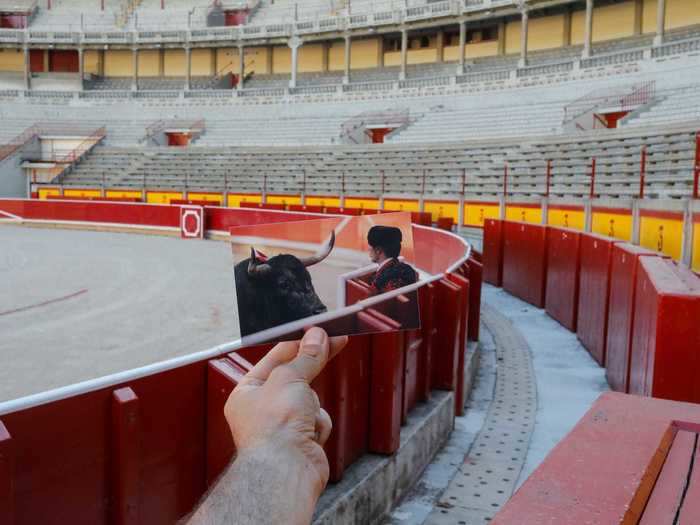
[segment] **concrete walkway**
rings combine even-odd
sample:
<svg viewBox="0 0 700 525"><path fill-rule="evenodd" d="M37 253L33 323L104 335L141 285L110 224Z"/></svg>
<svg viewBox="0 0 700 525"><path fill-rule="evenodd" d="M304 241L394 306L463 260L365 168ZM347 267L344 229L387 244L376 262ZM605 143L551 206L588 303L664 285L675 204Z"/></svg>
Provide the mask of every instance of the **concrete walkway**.
<svg viewBox="0 0 700 525"><path fill-rule="evenodd" d="M573 335L540 310L512 297L502 290L486 285L484 289L482 311L481 364L465 416L456 419L454 431L447 446L438 454L409 495L393 512L388 522L395 525L442 524L486 524L558 442L572 428L601 392L608 390L603 370L594 362Z"/></svg>

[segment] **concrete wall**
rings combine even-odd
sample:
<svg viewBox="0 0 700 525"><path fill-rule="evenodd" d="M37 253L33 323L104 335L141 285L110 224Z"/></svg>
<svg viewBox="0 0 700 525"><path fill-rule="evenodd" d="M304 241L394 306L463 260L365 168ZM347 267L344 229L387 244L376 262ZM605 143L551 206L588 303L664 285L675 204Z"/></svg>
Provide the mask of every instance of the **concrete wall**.
<svg viewBox="0 0 700 525"><path fill-rule="evenodd" d="M20 166L22 157L30 152L34 157L39 154L41 146L39 139L34 139L9 157L0 162L0 197L15 197L24 198L29 197L27 189L28 185L26 176L23 170Z"/></svg>

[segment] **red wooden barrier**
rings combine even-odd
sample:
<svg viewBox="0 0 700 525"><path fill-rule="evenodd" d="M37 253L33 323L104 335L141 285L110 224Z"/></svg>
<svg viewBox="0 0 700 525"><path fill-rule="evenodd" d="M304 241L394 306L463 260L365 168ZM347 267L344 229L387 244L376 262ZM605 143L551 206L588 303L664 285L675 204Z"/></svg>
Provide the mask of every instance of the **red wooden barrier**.
<svg viewBox="0 0 700 525"><path fill-rule="evenodd" d="M437 330L435 318L435 302L436 288L434 284L430 284L423 287L419 290L419 304L421 320L421 328L423 343L422 351L419 357L417 375L416 395L418 400L423 401L429 399L432 386L432 378L433 356L435 341L437 334Z"/></svg>
<svg viewBox="0 0 700 525"><path fill-rule="evenodd" d="M674 523L677 511L685 520L676 523L700 523L700 509L693 497L700 488L696 475L698 463L692 468L693 476L681 508L681 493L676 492L674 500L663 520L648 520L647 509L651 509L657 492L667 492L670 488L664 474L673 458L669 453L686 431L696 436L700 425L700 406L609 392L601 395L575 427L552 451L492 520L491 525L584 524L651 524ZM679 472L683 485L687 484L690 465L687 461L683 470Z"/></svg>
<svg viewBox="0 0 700 525"><path fill-rule="evenodd" d="M581 233L580 238L580 267L577 333L578 338L594 359L601 365L605 367L605 357L609 303L610 281L613 245L618 241L598 235Z"/></svg>
<svg viewBox="0 0 700 525"><path fill-rule="evenodd" d="M499 288L502 284L503 272L503 221L494 219L488 219L484 222L483 237L483 280Z"/></svg>
<svg viewBox="0 0 700 525"><path fill-rule="evenodd" d="M437 221L437 227L444 230L448 231L452 231L454 225L454 221L452 217L440 217Z"/></svg>
<svg viewBox="0 0 700 525"><path fill-rule="evenodd" d="M433 388L445 390L456 391L457 387L457 370L459 359L459 335L461 315L455 315L461 309L461 287L445 279L435 282L436 289L435 304L436 308L434 322L439 334L433 342L432 365L433 370L432 379Z"/></svg>
<svg viewBox="0 0 700 525"><path fill-rule="evenodd" d="M539 308L544 308L547 267L547 228L543 226L511 221L505 221L503 226L504 236L503 263L503 288L513 295Z"/></svg>
<svg viewBox="0 0 700 525"><path fill-rule="evenodd" d="M609 304L607 323L606 352L605 356L606 376L612 389L622 392L628 392L629 382L629 351L631 339L635 297L635 286L639 257L655 256L655 253L643 248L624 243L619 243L612 246Z"/></svg>
<svg viewBox="0 0 700 525"><path fill-rule="evenodd" d="M635 312L630 353L630 376L629 389L630 393L681 401L700 402L700 305L700 280L686 268L679 267L668 259L654 258L641 258L635 286Z"/></svg>
<svg viewBox="0 0 700 525"><path fill-rule="evenodd" d="M15 503L15 497L14 482L16 473L12 438L1 420L0 422L0 523L4 523L11 524L15 523L14 511Z"/></svg>
<svg viewBox="0 0 700 525"><path fill-rule="evenodd" d="M454 273L448 275L448 279L454 284L460 287L459 309L454 311L459 313L459 326L457 338L457 351L458 353L456 373L457 371L455 399L455 414L459 416L464 415L464 406L466 402L465 379L464 375L466 356L466 347L469 318L470 292L470 281L462 275Z"/></svg>
<svg viewBox="0 0 700 525"><path fill-rule="evenodd" d="M549 227L547 231L547 264L545 309L548 314L570 331L576 331L578 305L580 258L580 233L573 230Z"/></svg>
<svg viewBox="0 0 700 525"><path fill-rule="evenodd" d="M142 427L139 410L139 401L133 390L127 387L115 390L112 395L112 423L111 430L113 454L112 465L112 488L113 500L111 513L115 524L124 525L138 525L141 521L139 500L141 489L141 460L140 447Z"/></svg>

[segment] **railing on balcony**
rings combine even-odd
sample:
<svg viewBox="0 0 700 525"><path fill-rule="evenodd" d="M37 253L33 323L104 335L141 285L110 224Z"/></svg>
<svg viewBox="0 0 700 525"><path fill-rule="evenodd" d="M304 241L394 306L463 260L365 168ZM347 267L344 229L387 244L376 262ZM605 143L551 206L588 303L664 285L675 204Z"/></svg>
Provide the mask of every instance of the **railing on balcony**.
<svg viewBox="0 0 700 525"><path fill-rule="evenodd" d="M647 103L654 98L656 91L656 81L648 81L640 83L623 86L615 88L606 88L595 90L567 105L564 109L564 123L568 123L589 112L601 107L619 107L621 111L628 111L634 108Z"/></svg>

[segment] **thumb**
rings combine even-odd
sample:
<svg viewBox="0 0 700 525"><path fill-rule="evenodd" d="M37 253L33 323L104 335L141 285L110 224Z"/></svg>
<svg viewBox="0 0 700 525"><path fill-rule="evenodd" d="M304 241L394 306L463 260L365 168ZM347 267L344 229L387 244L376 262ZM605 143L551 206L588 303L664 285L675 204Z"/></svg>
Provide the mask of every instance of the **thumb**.
<svg viewBox="0 0 700 525"><path fill-rule="evenodd" d="M305 333L299 344L298 352L295 358L289 363L289 367L293 369L297 378L310 383L323 369L328 359L329 347L329 339L326 332L322 329L317 327L313 327Z"/></svg>

